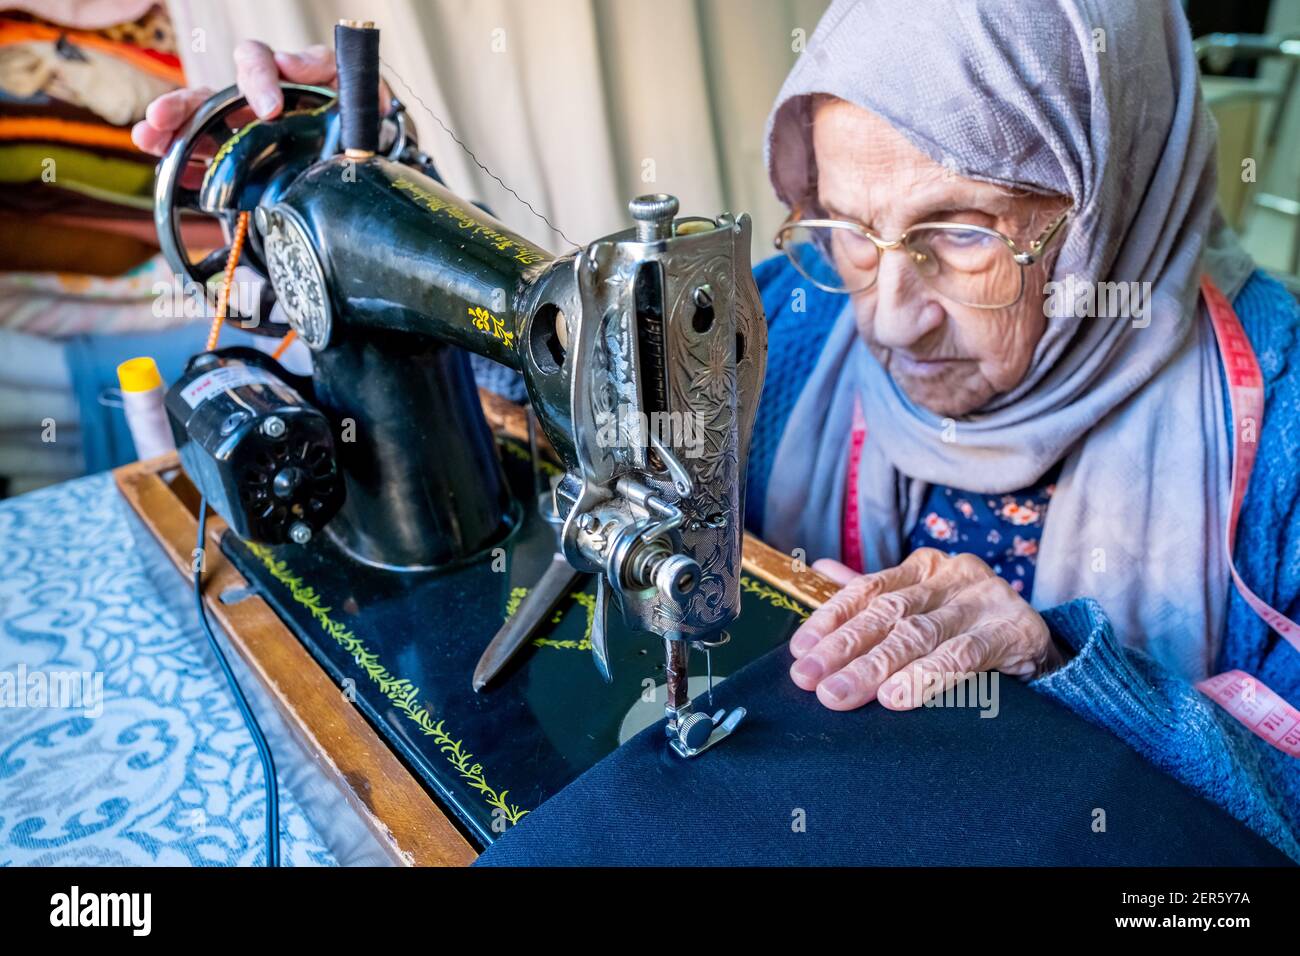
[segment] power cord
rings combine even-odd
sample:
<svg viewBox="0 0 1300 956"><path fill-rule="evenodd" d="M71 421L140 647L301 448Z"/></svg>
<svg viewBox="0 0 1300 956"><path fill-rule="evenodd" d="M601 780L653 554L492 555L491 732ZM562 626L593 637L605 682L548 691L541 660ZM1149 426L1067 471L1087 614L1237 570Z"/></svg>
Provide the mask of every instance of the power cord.
<svg viewBox="0 0 1300 956"><path fill-rule="evenodd" d="M198 617L212 651L228 683L240 712L257 748L266 783L266 820L267 866L277 868L280 864L278 809L278 782L271 752L262 730L211 628L202 594L201 578L203 561L194 571L194 593ZM204 554L207 505L204 497L200 500L196 548L200 554Z"/></svg>

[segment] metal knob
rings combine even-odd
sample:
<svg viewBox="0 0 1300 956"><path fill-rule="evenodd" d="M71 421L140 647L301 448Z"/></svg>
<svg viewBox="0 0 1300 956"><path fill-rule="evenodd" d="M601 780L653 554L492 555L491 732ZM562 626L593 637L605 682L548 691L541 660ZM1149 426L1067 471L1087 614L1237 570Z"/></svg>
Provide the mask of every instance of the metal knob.
<svg viewBox="0 0 1300 956"><path fill-rule="evenodd" d="M274 493L278 498L289 500L293 498L307 477L306 473L299 467L291 465L280 469L273 478L272 487Z"/></svg>
<svg viewBox="0 0 1300 956"><path fill-rule="evenodd" d="M679 203L676 197L662 193L641 195L628 203L629 211L636 224L638 242L654 242L672 237L674 220L679 209Z"/></svg>
<svg viewBox="0 0 1300 956"><path fill-rule="evenodd" d="M678 726L678 737L686 747L692 750L697 750L707 742L714 728L714 723L710 716L702 712L694 712L685 717Z"/></svg>
<svg viewBox="0 0 1300 956"><path fill-rule="evenodd" d="M657 562L653 570L653 580L655 585L664 596L675 602L684 602L699 582L702 573L699 564L690 555L674 554Z"/></svg>

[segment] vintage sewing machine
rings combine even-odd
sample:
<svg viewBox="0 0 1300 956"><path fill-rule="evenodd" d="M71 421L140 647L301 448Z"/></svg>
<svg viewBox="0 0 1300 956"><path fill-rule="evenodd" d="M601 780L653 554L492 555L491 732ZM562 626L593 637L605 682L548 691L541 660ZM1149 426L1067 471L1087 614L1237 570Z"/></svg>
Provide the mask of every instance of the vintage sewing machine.
<svg viewBox="0 0 1300 956"><path fill-rule="evenodd" d="M267 278L260 314L277 301L313 356L314 376L300 379L258 350L237 346L199 354L166 399L183 467L209 504L230 525L221 547L381 733L482 843L666 710L667 747L680 759L700 754L735 730L745 711L695 711L700 669L727 673L782 641L798 621L798 605L782 600L748 602L744 640L726 641L741 606L744 472L765 363L765 323L750 267L749 217L679 218L677 200L660 193L631 201L632 227L556 257L452 194L434 178L401 106L379 116L377 30L345 23L336 35L340 91L285 84L286 111L274 121L255 122L235 89L214 95L160 164L157 181L157 229L173 269L201 284L225 267L228 249L193 263L177 229L184 209L219 216L232 233L240 211L252 213L243 261ZM519 372L553 457L492 434L484 417L467 354L471 351ZM596 666L575 664L588 646Z"/></svg>

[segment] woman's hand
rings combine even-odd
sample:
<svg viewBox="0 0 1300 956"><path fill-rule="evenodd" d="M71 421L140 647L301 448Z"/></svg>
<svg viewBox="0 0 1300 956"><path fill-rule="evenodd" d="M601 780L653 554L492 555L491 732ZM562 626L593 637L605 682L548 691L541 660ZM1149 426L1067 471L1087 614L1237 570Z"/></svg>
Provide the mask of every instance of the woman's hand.
<svg viewBox="0 0 1300 956"><path fill-rule="evenodd" d="M819 700L831 710L852 710L875 699L892 710L921 706L923 693L946 690L973 672L993 670L1019 677L1032 677L1061 665L1061 658L1040 615L1010 586L977 557L967 554L951 556L927 547L914 552L895 568L861 576L835 561L818 561L813 569L845 585L837 595L813 613L791 638L790 648L796 659L790 676L801 689L816 690Z"/></svg>
<svg viewBox="0 0 1300 956"><path fill-rule="evenodd" d="M237 69L237 85L256 115L262 120L277 116L283 107L283 96L279 85L281 81L315 85L332 85L336 75L334 52L324 45L315 45L299 53L275 52L261 42L247 40L235 47L234 58ZM176 134L188 121L201 104L212 95L212 91L204 88L174 90L159 97L147 107L144 119L132 128L132 140L143 151L159 157L166 151Z"/></svg>

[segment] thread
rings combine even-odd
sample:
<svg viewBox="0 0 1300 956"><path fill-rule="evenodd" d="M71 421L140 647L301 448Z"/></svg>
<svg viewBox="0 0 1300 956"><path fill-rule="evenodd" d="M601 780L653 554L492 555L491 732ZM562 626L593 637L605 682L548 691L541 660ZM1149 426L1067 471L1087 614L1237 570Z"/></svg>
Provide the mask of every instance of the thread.
<svg viewBox="0 0 1300 956"><path fill-rule="evenodd" d="M340 145L347 154L356 158L374 154L378 150L380 119L378 106L379 88L379 31L371 26L355 25L356 21L343 21L335 25L335 44L340 124Z"/></svg>
<svg viewBox="0 0 1300 956"><path fill-rule="evenodd" d="M405 87L410 98L414 99L424 110L474 163L482 171L497 183L550 229L572 247L581 248L580 244L572 240L561 229L485 165L463 140L458 137L447 124L425 101L412 86L385 61L382 66Z"/></svg>

